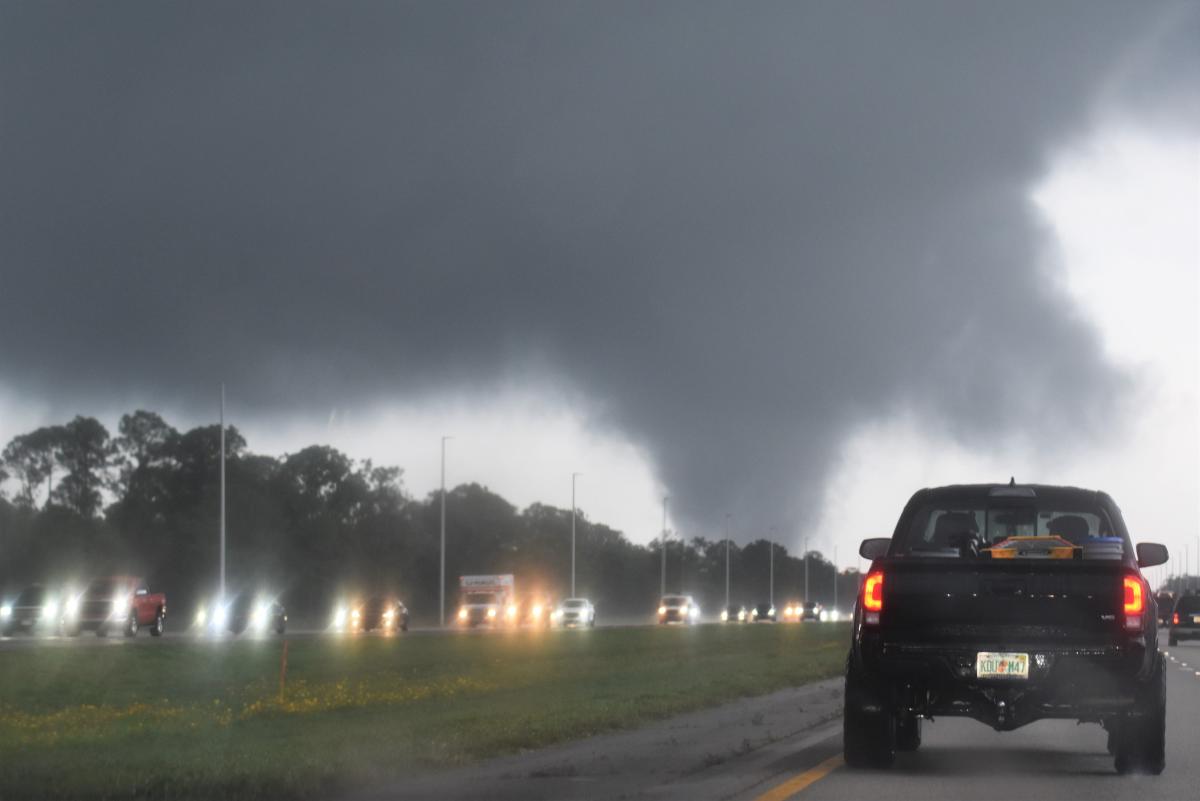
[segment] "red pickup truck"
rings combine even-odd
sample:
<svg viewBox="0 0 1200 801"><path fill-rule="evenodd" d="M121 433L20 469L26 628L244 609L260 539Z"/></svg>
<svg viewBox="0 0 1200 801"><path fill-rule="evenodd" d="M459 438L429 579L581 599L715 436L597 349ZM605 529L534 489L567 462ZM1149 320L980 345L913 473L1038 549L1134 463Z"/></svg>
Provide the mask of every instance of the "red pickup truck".
<svg viewBox="0 0 1200 801"><path fill-rule="evenodd" d="M109 631L120 631L129 637L135 636L142 627L148 627L153 637L163 634L167 610L165 595L161 593L150 593L142 580L126 575L92 579L83 594L70 602L66 610L65 627L68 634L75 636L85 629L94 631L99 636L106 636Z"/></svg>

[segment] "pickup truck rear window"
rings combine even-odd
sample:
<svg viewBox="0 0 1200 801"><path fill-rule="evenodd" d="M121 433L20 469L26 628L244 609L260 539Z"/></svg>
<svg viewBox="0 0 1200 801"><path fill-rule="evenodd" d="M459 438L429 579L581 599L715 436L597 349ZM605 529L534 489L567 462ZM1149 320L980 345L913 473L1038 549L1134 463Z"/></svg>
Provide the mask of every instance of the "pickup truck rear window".
<svg viewBox="0 0 1200 801"><path fill-rule="evenodd" d="M931 504L918 509L906 531L901 531L901 539L893 545L893 555L929 556L955 558L991 558L990 548L1013 538L1057 538L1081 550L1080 556L1120 556L1127 547L1123 539L1115 533L1104 510L1097 508L1048 508L1036 505L1007 503L999 506L956 506Z"/></svg>

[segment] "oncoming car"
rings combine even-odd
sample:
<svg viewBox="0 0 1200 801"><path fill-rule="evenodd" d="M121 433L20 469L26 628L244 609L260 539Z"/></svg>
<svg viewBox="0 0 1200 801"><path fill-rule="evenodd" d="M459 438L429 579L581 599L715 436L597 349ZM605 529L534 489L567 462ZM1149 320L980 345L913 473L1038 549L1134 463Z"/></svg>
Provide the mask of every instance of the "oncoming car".
<svg viewBox="0 0 1200 801"><path fill-rule="evenodd" d="M264 633L273 632L280 635L285 634L288 617L285 608L278 600L263 594L241 592L230 598L218 599L210 604L203 604L198 608L194 623L199 632L217 635L226 633L238 635L248 631L252 633Z"/></svg>
<svg viewBox="0 0 1200 801"><path fill-rule="evenodd" d="M699 621L700 608L691 595L667 595L662 597L657 612L659 624L679 623L684 624L692 624Z"/></svg>
<svg viewBox="0 0 1200 801"><path fill-rule="evenodd" d="M386 632L407 631L409 627L410 614L406 606L393 596L371 596L363 602L355 605L348 612L342 612L345 627L351 630L367 632L377 630Z"/></svg>
<svg viewBox="0 0 1200 801"><path fill-rule="evenodd" d="M52 634L60 632L63 608L55 594L40 584L34 584L23 589L12 602L0 605L0 633L7 637L17 633L33 634L38 633Z"/></svg>
<svg viewBox="0 0 1200 801"><path fill-rule="evenodd" d="M586 598L571 598L563 600L552 614L552 622L559 627L594 627L596 620L595 606Z"/></svg>
<svg viewBox="0 0 1200 801"><path fill-rule="evenodd" d="M816 602L809 601L803 603L799 611L799 616L801 621L823 621L825 616L824 609L822 605Z"/></svg>
<svg viewBox="0 0 1200 801"><path fill-rule="evenodd" d="M777 611L775 606L769 602L762 602L755 605L752 609L750 619L754 622L769 622L773 623L777 622Z"/></svg>
<svg viewBox="0 0 1200 801"><path fill-rule="evenodd" d="M721 622L730 623L739 623L746 622L748 615L745 607L738 605L729 605L724 608L720 615Z"/></svg>
<svg viewBox="0 0 1200 801"><path fill-rule="evenodd" d="M81 595L68 601L63 620L64 631L73 637L84 630L94 631L100 637L106 636L109 631L119 631L130 637L136 636L142 627L148 627L152 636L158 637L163 633L167 611L165 594L150 593L145 583L135 577L125 576L94 578Z"/></svg>

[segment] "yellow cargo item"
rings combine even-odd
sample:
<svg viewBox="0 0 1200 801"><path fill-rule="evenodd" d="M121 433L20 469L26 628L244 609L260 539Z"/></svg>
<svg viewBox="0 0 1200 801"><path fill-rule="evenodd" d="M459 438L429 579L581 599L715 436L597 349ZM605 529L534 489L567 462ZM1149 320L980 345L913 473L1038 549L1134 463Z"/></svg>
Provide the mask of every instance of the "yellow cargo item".
<svg viewBox="0 0 1200 801"><path fill-rule="evenodd" d="M1032 558L1039 559L1073 559L1077 547L1058 536L1014 536L1006 539L990 548L991 558L998 559Z"/></svg>

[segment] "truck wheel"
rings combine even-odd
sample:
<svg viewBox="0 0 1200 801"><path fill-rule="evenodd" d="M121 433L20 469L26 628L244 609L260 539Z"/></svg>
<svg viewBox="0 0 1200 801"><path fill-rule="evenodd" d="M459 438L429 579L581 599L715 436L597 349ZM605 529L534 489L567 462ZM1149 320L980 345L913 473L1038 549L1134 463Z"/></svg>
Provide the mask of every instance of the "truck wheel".
<svg viewBox="0 0 1200 801"><path fill-rule="evenodd" d="M918 750L921 744L921 736L922 720L919 716L912 714L906 714L898 717L896 725L896 750L910 752Z"/></svg>
<svg viewBox="0 0 1200 801"><path fill-rule="evenodd" d="M128 620L124 632L126 637L135 637L139 630L139 624L137 618L136 612L132 612Z"/></svg>
<svg viewBox="0 0 1200 801"><path fill-rule="evenodd" d="M1155 664L1155 671L1138 694L1138 711L1121 721L1115 732L1116 746L1114 761L1116 771L1121 774L1142 773L1153 775L1161 774L1165 766L1165 719L1166 715L1165 684L1165 659L1159 654Z"/></svg>
<svg viewBox="0 0 1200 801"><path fill-rule="evenodd" d="M843 754L846 764L853 768L888 768L893 764L897 745L896 714L890 706L890 699L879 698L866 684L853 668L848 666L845 688L845 701L843 723Z"/></svg>
<svg viewBox="0 0 1200 801"><path fill-rule="evenodd" d="M164 631L165 621L164 616L161 610L159 610L156 615L154 622L150 629L150 634L155 637L160 637Z"/></svg>

